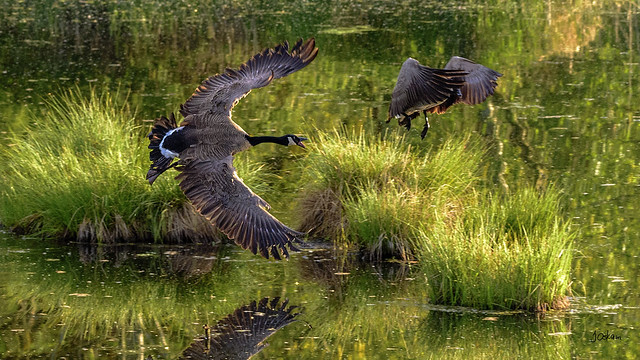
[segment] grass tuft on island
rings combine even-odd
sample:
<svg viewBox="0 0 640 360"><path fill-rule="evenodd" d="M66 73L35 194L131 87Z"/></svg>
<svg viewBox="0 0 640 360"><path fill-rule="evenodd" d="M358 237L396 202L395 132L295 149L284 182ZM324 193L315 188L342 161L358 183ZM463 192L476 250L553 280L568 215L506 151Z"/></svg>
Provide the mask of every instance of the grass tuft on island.
<svg viewBox="0 0 640 360"><path fill-rule="evenodd" d="M151 187L144 178L149 165L146 138L146 127L135 125L132 111L125 106L118 106L108 93L83 95L79 89L73 89L48 99L46 114L41 118L33 118L33 125L23 134L12 134L7 141L11 144L3 150L4 161L0 167L0 178L5 185L0 191L0 220L3 225L19 233L87 242L148 241L163 242L203 241L220 238L219 233L192 208L170 173L160 177ZM237 164L249 185L259 180L260 166L246 166L248 162L243 158Z"/></svg>
<svg viewBox="0 0 640 360"><path fill-rule="evenodd" d="M317 144L304 162L301 208L301 228L315 236L335 240L338 245L356 245L362 247L373 257L401 256L405 259L414 257L410 240L418 227L430 227L441 217L452 219L463 210L463 204L473 200L475 195L476 172L483 153L478 144L468 138L448 140L444 144L425 153L409 144L403 136L396 132L377 137L367 136L361 131L336 130L331 133L319 133L312 143Z"/></svg>
<svg viewBox="0 0 640 360"><path fill-rule="evenodd" d="M331 239L340 247L361 249L372 258L395 256L406 260L417 259L426 276L432 303L483 309L521 309L537 311L567 307L566 297L570 292L570 272L574 234L561 215L558 192L553 186L542 193L526 186L508 194L496 195L481 184L477 176L484 152L479 144L468 137L448 140L441 145L422 150L414 148L397 133L375 138L344 130L326 134L319 133L316 146L305 161L301 206L302 228L311 231L312 236Z"/></svg>
<svg viewBox="0 0 640 360"><path fill-rule="evenodd" d="M524 309L538 311L565 308L568 304L566 295L570 294L571 281L570 277L574 232L570 231L569 224L559 218L558 197L552 187L541 194L527 187L507 196L482 195L476 204L468 207L462 214L445 225L418 229L413 239L417 257L428 280L431 301L437 304L455 305L486 309Z"/></svg>

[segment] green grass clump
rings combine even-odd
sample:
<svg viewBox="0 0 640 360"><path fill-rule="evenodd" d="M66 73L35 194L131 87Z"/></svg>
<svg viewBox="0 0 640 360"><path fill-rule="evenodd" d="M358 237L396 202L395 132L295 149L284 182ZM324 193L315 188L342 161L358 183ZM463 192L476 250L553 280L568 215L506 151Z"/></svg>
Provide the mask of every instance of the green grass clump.
<svg viewBox="0 0 640 360"><path fill-rule="evenodd" d="M118 107L108 94L98 95L93 92L86 97L77 89L49 99L47 104L48 110L43 118L33 118L34 125L23 134L13 134L7 141L11 144L3 150L4 161L0 167L0 179L5 183L0 192L0 219L2 224L20 232L85 241L171 241L202 240L214 238L219 235L208 222L193 210L174 180L175 172L170 170L151 186L144 178L149 166L146 130L134 124L132 112L125 107ZM257 170L242 173L250 184L257 178Z"/></svg>
<svg viewBox="0 0 640 360"><path fill-rule="evenodd" d="M320 189L327 188L338 190L343 194L347 194L371 183L374 187L382 188L389 185L398 184L407 188L430 188L439 187L443 184L455 192L468 187L475 179L474 173L479 163L481 155L477 148L468 138L450 140L438 148L429 147L426 152L412 147L398 132L387 133L378 137L368 136L362 131L335 130L328 133L319 132L313 143L317 145L310 154L305 163L307 177L313 180L312 187Z"/></svg>
<svg viewBox="0 0 640 360"><path fill-rule="evenodd" d="M575 234L569 230L569 224L559 218L558 197L552 188L540 195L528 187L508 196L500 197L483 196L476 205L469 208L454 221L446 225L419 230L414 239L417 250L417 256L428 279L432 301L439 304L456 305L490 309L522 309L542 311L552 308L566 307L566 296L570 291L570 273L572 257L572 244Z"/></svg>
<svg viewBox="0 0 640 360"><path fill-rule="evenodd" d="M454 212L460 208L458 202L470 193L481 154L468 139L450 140L437 149L433 148L425 152L414 149L399 134L389 134L376 138L343 130L330 133L320 133L313 143L318 145L304 161L305 169L303 197L301 203L302 229L311 230L314 235L333 239L342 244L355 244L366 249L374 256L400 255L404 258L410 257L411 247L408 241L418 224L430 224L438 212Z"/></svg>
<svg viewBox="0 0 640 360"><path fill-rule="evenodd" d="M432 301L439 304L467 306L484 309L515 309L542 310L566 306L566 295L570 290L570 269L574 234L570 231L568 223L561 219L557 192L553 187L541 194L531 188L520 189L511 194L494 195L491 188L483 188L477 176L483 151L469 138L449 140L439 147L425 150L414 149L398 136L393 137L369 138L364 135L337 131L318 135L317 146L305 161L305 175L301 214L303 218L302 227L317 236L331 239L340 246L364 249L372 257L394 256L419 261L427 277Z"/></svg>
<svg viewBox="0 0 640 360"><path fill-rule="evenodd" d="M418 217L424 215L424 210L420 209L419 198L411 194L408 190L397 187L390 187L388 191L383 191L373 186L362 188L361 193L356 197L348 197L343 204L345 213L348 219L348 227L346 232L353 235L372 255L378 255L396 253L407 259L411 253L410 246L407 241L410 237L416 223L420 221Z"/></svg>

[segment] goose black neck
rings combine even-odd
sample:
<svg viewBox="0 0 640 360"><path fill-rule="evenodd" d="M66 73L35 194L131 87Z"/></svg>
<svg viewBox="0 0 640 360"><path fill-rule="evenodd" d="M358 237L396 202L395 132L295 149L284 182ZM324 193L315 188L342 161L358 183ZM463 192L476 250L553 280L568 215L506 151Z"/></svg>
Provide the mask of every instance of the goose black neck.
<svg viewBox="0 0 640 360"><path fill-rule="evenodd" d="M254 137L250 136L246 136L247 139L252 146L255 146L262 143L274 143L282 145L288 145L288 141L285 137L263 136L258 136Z"/></svg>

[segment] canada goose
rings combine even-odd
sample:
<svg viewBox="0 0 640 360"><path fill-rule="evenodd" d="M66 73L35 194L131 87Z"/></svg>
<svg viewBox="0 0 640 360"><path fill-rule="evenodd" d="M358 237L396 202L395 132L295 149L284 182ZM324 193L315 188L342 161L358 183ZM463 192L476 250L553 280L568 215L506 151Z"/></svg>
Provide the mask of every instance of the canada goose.
<svg viewBox="0 0 640 360"><path fill-rule="evenodd" d="M502 74L465 58L453 56L443 69L436 69L421 65L416 59L409 58L402 64L392 96L387 123L393 117L398 118L399 125L405 126L409 130L411 126L411 120L419 115L420 110L425 114L425 125L420 135L423 140L430 126L428 120L427 113L443 114L451 106L460 102L470 105L478 104L484 101L488 96L492 95L497 84L497 80Z"/></svg>
<svg viewBox="0 0 640 360"><path fill-rule="evenodd" d="M316 57L318 50L315 46L316 41L312 38L304 42L300 39L289 52L288 42L258 53L237 69L228 69L223 73L207 78L179 109L184 119L178 128L174 115L157 119L148 137L150 141L150 159L152 163L146 177L151 185L161 173L174 166L180 173L175 177L180 181L179 186L197 210L219 229L243 248L268 258L270 253L275 259L280 259L280 252L288 258L287 245L291 250L298 251L291 242L299 242L303 233L292 230L268 213L269 205L244 184L237 174L233 165L233 155L259 144L269 142L287 146L294 145L305 147L302 141L307 139L290 134L279 137L267 136L251 137L230 118L233 106L253 89L266 86L274 79L281 78L305 67Z"/></svg>
<svg viewBox="0 0 640 360"><path fill-rule="evenodd" d="M296 318L300 313L295 311L298 306L288 306L288 299L281 302L278 296L271 300L266 297L237 308L234 312L211 327L204 325L205 334L194 341L188 348L184 350L180 359L248 359L261 351L267 346L266 339L282 328L298 320Z"/></svg>

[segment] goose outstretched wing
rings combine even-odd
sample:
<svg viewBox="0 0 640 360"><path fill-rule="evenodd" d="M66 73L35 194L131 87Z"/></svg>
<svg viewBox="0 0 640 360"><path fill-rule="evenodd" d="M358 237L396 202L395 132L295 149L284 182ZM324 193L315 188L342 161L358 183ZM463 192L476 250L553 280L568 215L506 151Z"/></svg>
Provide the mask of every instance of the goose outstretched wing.
<svg viewBox="0 0 640 360"><path fill-rule="evenodd" d="M389 110L389 118L395 117L404 113L408 115L414 112L431 108L443 102L450 96L452 89L462 87L462 79L459 78L467 74L465 71L453 70L436 69L421 65L418 61L412 58L408 58L403 64L398 75L398 79L392 94L392 98Z"/></svg>
<svg viewBox="0 0 640 360"><path fill-rule="evenodd" d="M271 80L283 77L303 68L307 65L316 57L318 50L315 46L315 38L311 38L304 42L300 38L289 51L288 41L273 48L268 48L255 55L237 69L228 69L223 73L212 76L207 79L197 88L193 94L181 107L180 112L185 118L190 115L196 115L211 111L229 115L236 102L246 95L253 89L263 87L269 84Z"/></svg>
<svg viewBox="0 0 640 360"><path fill-rule="evenodd" d="M180 173L176 178L181 181L179 185L194 207L214 225L243 248L251 250L255 254L259 252L264 258L269 258L269 254L277 259L281 258L280 254L288 258L287 246L292 250L297 250L293 243L298 242L304 234L291 229L278 220L267 211L270 207L267 202L251 191L238 176L232 164L233 157L230 155L222 160L193 160L177 167Z"/></svg>
<svg viewBox="0 0 640 360"><path fill-rule="evenodd" d="M469 73L464 76L464 84L461 88L462 97L458 98L457 102L462 102L469 105L474 105L485 101L487 97L493 94L497 84L497 80L502 74L482 65L462 57L453 56L445 66L444 68L450 70L461 70Z"/></svg>

